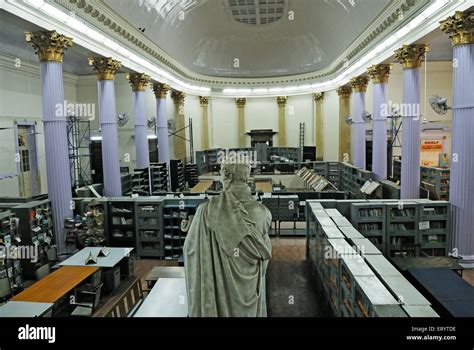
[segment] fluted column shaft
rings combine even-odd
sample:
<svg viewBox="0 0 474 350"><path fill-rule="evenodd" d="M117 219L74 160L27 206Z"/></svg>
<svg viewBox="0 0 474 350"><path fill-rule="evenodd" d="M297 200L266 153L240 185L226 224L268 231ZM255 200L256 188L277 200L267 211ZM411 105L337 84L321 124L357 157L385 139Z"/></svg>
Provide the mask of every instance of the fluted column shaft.
<svg viewBox="0 0 474 350"><path fill-rule="evenodd" d="M323 105L324 93L318 93L314 95L315 103L316 101L315 116L315 136L316 156L316 160L322 161L324 157L324 141L323 137L324 133L323 112Z"/></svg>
<svg viewBox="0 0 474 350"><path fill-rule="evenodd" d="M353 164L357 167L365 169L366 165L366 133L365 122L362 117L365 110L365 92L359 91L354 92L354 103L353 136Z"/></svg>
<svg viewBox="0 0 474 350"><path fill-rule="evenodd" d="M402 161L401 184L401 199L414 199L419 198L420 190L420 106L420 91L419 68L403 69L403 102L402 115L403 119L402 132Z"/></svg>
<svg viewBox="0 0 474 350"><path fill-rule="evenodd" d="M383 107L387 105L386 95L387 83L373 83L373 131L372 154L372 171L375 175L377 180L383 180L387 179L387 128L386 124L387 118L386 108Z"/></svg>
<svg viewBox="0 0 474 350"><path fill-rule="evenodd" d="M281 97L277 97L278 108L279 118L279 127L278 131L279 139L279 147L284 147L287 145L286 136L286 109L287 97L285 96L279 96Z"/></svg>
<svg viewBox="0 0 474 350"><path fill-rule="evenodd" d="M454 46L453 51L453 57L458 66L453 69L453 104L452 127L452 154L450 178L450 199L452 207L452 227L454 248L456 248L463 261L474 261L474 182L474 139L473 135L474 125L474 89L473 85L474 67L474 44Z"/></svg>
<svg viewBox="0 0 474 350"><path fill-rule="evenodd" d="M209 130L208 111L209 99L206 97L200 96L200 101L202 117L201 134L201 149L209 149Z"/></svg>
<svg viewBox="0 0 474 350"><path fill-rule="evenodd" d="M147 122L145 114L145 91L134 91L133 94L134 107L135 125L135 135L136 157L136 167L140 169L146 168L150 166L149 157L149 147L147 135Z"/></svg>
<svg viewBox="0 0 474 350"><path fill-rule="evenodd" d="M159 161L167 164L167 166L169 165L170 155L169 148L168 129L168 125L166 107L166 97L160 97L156 99L156 130L158 141L158 147Z"/></svg>
<svg viewBox="0 0 474 350"><path fill-rule="evenodd" d="M119 155L119 144L116 117L116 104L114 80L98 80L99 106L99 110L102 140L102 157L103 167L104 189L104 195L108 197L117 197L122 196Z"/></svg>
<svg viewBox="0 0 474 350"><path fill-rule="evenodd" d="M70 166L69 161L68 146L65 110L58 116L56 107L64 105L64 92L62 66L60 62L49 61L40 63L42 91L42 106L44 126L44 136L46 160L48 191L52 206L56 242L59 253L66 253L64 223L66 218L73 218Z"/></svg>
<svg viewBox="0 0 474 350"><path fill-rule="evenodd" d="M352 91L351 86L340 86L337 90L339 97L339 161L349 162L351 159L351 126L346 123L345 118L350 115L350 98Z"/></svg>
<svg viewBox="0 0 474 350"><path fill-rule="evenodd" d="M181 159L184 163L186 160L186 133L185 126L184 103L184 93L177 91L173 91L172 94L175 106L175 127L174 144L174 159Z"/></svg>
<svg viewBox="0 0 474 350"><path fill-rule="evenodd" d="M246 147L246 143L245 122L245 109L246 99L244 98L237 98L236 101L238 113L238 118L237 122L238 126L238 144L240 148Z"/></svg>

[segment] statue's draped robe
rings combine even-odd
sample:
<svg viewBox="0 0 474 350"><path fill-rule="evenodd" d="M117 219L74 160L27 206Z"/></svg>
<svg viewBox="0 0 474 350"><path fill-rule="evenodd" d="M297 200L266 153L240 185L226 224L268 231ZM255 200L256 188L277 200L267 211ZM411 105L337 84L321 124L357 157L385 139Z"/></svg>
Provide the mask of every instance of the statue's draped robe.
<svg viewBox="0 0 474 350"><path fill-rule="evenodd" d="M189 229L184 246L185 269L189 316L194 317L215 317L219 316L242 317L266 317L265 274L266 268L271 255L271 244L267 233L271 223L271 214L268 209L252 197L248 186L244 184L233 184L219 196L211 197L209 201L199 206Z"/></svg>

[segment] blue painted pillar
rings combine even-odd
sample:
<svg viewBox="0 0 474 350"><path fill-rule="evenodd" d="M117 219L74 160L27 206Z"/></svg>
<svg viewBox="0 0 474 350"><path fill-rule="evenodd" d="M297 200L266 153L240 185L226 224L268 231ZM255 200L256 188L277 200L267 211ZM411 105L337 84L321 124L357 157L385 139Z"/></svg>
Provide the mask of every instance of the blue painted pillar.
<svg viewBox="0 0 474 350"><path fill-rule="evenodd" d="M401 111L403 124L402 125L402 162L401 185L401 199L415 199L419 198L420 192L420 85L419 68L421 67L425 54L428 50L428 45L420 44L406 45L395 51L395 58L402 64L403 70L403 101Z"/></svg>
<svg viewBox="0 0 474 350"><path fill-rule="evenodd" d="M388 113L387 106L387 100L386 96L388 80L391 69L391 64L380 64L371 66L368 70L368 73L373 83L373 110L372 114L373 124L372 160L372 171L375 175L377 180L383 180L387 179L387 117Z"/></svg>
<svg viewBox="0 0 474 350"><path fill-rule="evenodd" d="M107 197L118 197L122 195L120 171L118 131L117 132L115 91L114 80L116 72L120 69L121 63L111 58L100 58L89 59L89 64L94 67L98 77L99 111L102 139L102 154L104 187L104 195Z"/></svg>
<svg viewBox="0 0 474 350"><path fill-rule="evenodd" d="M168 120L166 106L166 95L170 88L168 85L156 82L158 83L154 83L152 87L156 98L156 132L158 143L158 148L159 162L166 163L169 169L170 154L169 149L168 124Z"/></svg>
<svg viewBox="0 0 474 350"><path fill-rule="evenodd" d="M452 150L450 180L451 226L453 247L461 257L463 263L474 263L474 162L474 139L473 135L474 125L474 88L473 84L474 70L474 30L472 24L472 18L474 11L458 12L441 23L441 29L450 36L453 46L453 89L452 134Z"/></svg>
<svg viewBox="0 0 474 350"><path fill-rule="evenodd" d="M142 73L135 73L128 76L129 81L132 87L133 95L135 126L135 135L136 157L136 168L141 169L148 168L150 164L149 157L149 147L147 135L147 128L148 130L147 120L145 114L145 87L149 84L150 77Z"/></svg>
<svg viewBox="0 0 474 350"><path fill-rule="evenodd" d="M350 83L354 92L354 105L353 128L353 164L357 167L365 169L366 165L366 130L365 123L363 116L366 110L365 107L365 96L369 78L366 76L360 76L351 79Z"/></svg>
<svg viewBox="0 0 474 350"><path fill-rule="evenodd" d="M66 112L64 108L64 90L62 68L62 60L64 52L67 48L72 46L72 39L53 31L25 32L26 40L33 45L39 58L40 64L43 120L44 124L44 136L46 160L48 191L48 195L52 205L54 232L59 255L66 252L64 222L66 218L72 218L73 212L72 192L66 122Z"/></svg>

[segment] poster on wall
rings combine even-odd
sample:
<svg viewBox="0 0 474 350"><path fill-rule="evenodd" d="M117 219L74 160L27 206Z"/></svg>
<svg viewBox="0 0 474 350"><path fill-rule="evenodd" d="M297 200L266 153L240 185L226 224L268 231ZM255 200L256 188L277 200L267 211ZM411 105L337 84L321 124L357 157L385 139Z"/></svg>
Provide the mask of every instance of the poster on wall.
<svg viewBox="0 0 474 350"><path fill-rule="evenodd" d="M439 156L443 151L443 140L422 140L421 142L420 157L422 166L438 166L440 158Z"/></svg>

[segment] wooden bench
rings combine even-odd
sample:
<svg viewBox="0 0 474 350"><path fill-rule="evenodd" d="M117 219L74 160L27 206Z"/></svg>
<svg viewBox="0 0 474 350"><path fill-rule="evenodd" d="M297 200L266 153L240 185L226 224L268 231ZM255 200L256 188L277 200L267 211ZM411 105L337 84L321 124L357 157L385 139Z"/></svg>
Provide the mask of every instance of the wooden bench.
<svg viewBox="0 0 474 350"><path fill-rule="evenodd" d="M136 278L133 282L123 293L118 300L107 313L104 317L132 317L142 303L144 299L143 294L144 292L142 288L140 278Z"/></svg>

